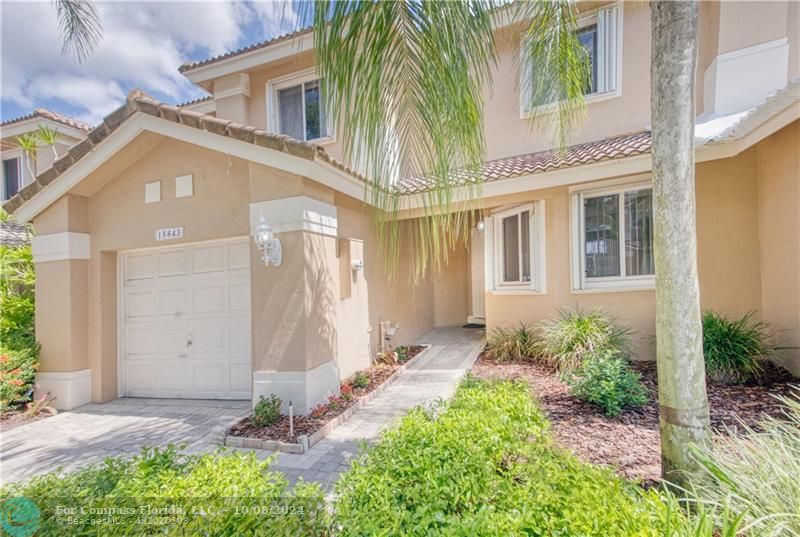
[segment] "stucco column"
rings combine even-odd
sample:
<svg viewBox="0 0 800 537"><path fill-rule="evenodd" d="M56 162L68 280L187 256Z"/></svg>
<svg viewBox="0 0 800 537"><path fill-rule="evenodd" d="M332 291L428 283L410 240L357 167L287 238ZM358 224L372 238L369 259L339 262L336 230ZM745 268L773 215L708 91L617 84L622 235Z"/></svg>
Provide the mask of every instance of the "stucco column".
<svg viewBox="0 0 800 537"><path fill-rule="evenodd" d="M250 118L250 84L249 75L243 73L239 73L221 78L214 82L214 95L216 115L219 118L229 120L246 125L251 123Z"/></svg>
<svg viewBox="0 0 800 537"><path fill-rule="evenodd" d="M91 374L88 361L88 284L89 234L71 231L64 231L39 235L33 238L32 246L36 275L36 336L41 345L40 366L36 379L37 387L36 396L49 391L55 397L54 406L58 409L70 409L89 402L91 398Z"/></svg>
<svg viewBox="0 0 800 537"><path fill-rule="evenodd" d="M337 309L340 292L338 260L336 256L337 228L336 207L307 196L295 196L251 203L250 208L251 229L255 228L263 217L282 244L283 259L280 266L267 266L255 244L251 245L251 291L253 378L253 402L261 395L277 394L283 401L284 411L291 400L296 413L306 414L316 405L325 401L330 394L339 394L339 374L337 362Z"/></svg>

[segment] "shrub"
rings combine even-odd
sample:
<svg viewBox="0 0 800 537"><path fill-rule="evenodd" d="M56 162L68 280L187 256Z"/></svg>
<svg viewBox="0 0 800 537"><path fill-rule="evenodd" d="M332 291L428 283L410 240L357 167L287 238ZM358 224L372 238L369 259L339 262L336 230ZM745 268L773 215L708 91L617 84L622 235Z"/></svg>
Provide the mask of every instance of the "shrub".
<svg viewBox="0 0 800 537"><path fill-rule="evenodd" d="M34 332L34 314L35 310L34 295L34 284L35 278L31 247L13 248L6 246L0 246L0 341L4 347L14 349L36 349L36 344Z"/></svg>
<svg viewBox="0 0 800 537"><path fill-rule="evenodd" d="M172 446L162 449L146 449L133 458L110 458L99 464L67 475L51 474L35 478L27 483L8 486L0 491L1 498L22 496L33 501L41 511L40 528L36 534L52 536L94 535L108 537L127 535L261 535L269 536L326 535L328 530L323 495L318 485L300 482L293 490L282 474L270 470L271 460L260 461L251 453L182 455ZM183 511L179 516L147 517L143 509L171 508ZM116 510L115 516L89 515L90 509ZM56 514L57 506L78 511L73 516ZM122 509L132 509L134 514L126 515Z"/></svg>
<svg viewBox="0 0 800 537"><path fill-rule="evenodd" d="M487 335L487 354L489 358L498 362L521 361L528 361L533 359L538 355L537 344L537 339L533 330L521 322L518 327L514 328L499 326L490 329Z"/></svg>
<svg viewBox="0 0 800 537"><path fill-rule="evenodd" d="M626 339L631 330L616 326L613 320L597 308L587 313L583 313L579 310L561 310L558 318L550 321L546 321L540 324L541 338L541 351L551 359L558 368L568 370L573 369L579 365L585 355L610 349L619 351L623 354L627 352L627 343Z"/></svg>
<svg viewBox="0 0 800 537"><path fill-rule="evenodd" d="M354 399L353 386L348 383L343 383L340 385L340 389L341 397L346 401L351 401Z"/></svg>
<svg viewBox="0 0 800 537"><path fill-rule="evenodd" d="M369 377L362 371L357 371L353 376L352 385L358 388L363 389L368 387L370 383Z"/></svg>
<svg viewBox="0 0 800 537"><path fill-rule="evenodd" d="M282 401L278 396L271 393L268 399L261 395L253 410L252 422L258 427L268 427L276 423L280 417L280 409Z"/></svg>
<svg viewBox="0 0 800 537"><path fill-rule="evenodd" d="M653 536L664 534L665 508L656 497L643 495L636 486L617 477L608 469L584 464L568 453L553 446L544 417L531 398L527 384L505 381L483 381L467 378L458 389L453 399L435 416L420 408L413 410L354 463L337 484L334 520L341 536L384 535L509 535Z"/></svg>
<svg viewBox="0 0 800 537"><path fill-rule="evenodd" d="M800 428L800 388L796 388L792 398L779 398L785 406L785 415L778 418L769 417L760 422L757 430L742 424L740 429L718 438L713 448L695 448L695 455L705 470L706 478L698 482L694 491L700 502L715 505L724 505L738 516L743 517L749 535L777 536L781 535L800 535Z"/></svg>
<svg viewBox="0 0 800 537"><path fill-rule="evenodd" d="M648 400L646 388L640 383L640 375L631 369L626 360L619 355L618 351L608 349L584 356L580 365L572 372L564 376L566 382L570 385L572 395L581 400L599 407L608 416L618 416L624 409L639 407L645 404Z"/></svg>
<svg viewBox="0 0 800 537"><path fill-rule="evenodd" d="M0 347L0 413L7 411L12 405L29 399L38 363L36 352L32 349L14 350Z"/></svg>
<svg viewBox="0 0 800 537"><path fill-rule="evenodd" d="M703 315L703 349L707 374L712 381L729 384L740 383L750 379L761 371L760 359L770 354L772 350L768 324L753 320L753 311L738 319L730 319L709 309Z"/></svg>

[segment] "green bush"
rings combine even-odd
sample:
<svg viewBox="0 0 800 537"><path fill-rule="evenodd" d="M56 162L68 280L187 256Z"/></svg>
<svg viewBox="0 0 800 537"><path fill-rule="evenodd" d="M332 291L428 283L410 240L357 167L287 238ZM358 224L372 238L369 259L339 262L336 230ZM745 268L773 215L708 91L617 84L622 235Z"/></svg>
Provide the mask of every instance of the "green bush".
<svg viewBox="0 0 800 537"><path fill-rule="evenodd" d="M530 361L538 357L537 337L533 330L521 322L518 327L514 328L499 326L490 329L487 335L487 354L489 358L498 362L523 361Z"/></svg>
<svg viewBox="0 0 800 537"><path fill-rule="evenodd" d="M641 384L641 378L639 374L631 369L627 361L619 355L618 351L607 349L584 356L580 365L573 371L564 375L564 379L570 386L572 395L581 400L599 407L608 416L618 416L624 409L639 407L645 404L648 400L646 388Z"/></svg>
<svg viewBox="0 0 800 537"><path fill-rule="evenodd" d="M571 455L553 446L544 416L531 398L528 384L503 381L480 381L469 378L462 383L452 400L436 412L415 409L403 418L397 427L386 432L377 443L358 459L336 485L335 522L341 536L387 535L552 536L647 536L664 535L666 508L655 495L644 495L638 487L615 476L610 470L582 463Z"/></svg>
<svg viewBox="0 0 800 537"><path fill-rule="evenodd" d="M262 394L259 399L254 408L252 418L253 424L259 427L267 427L276 423L280 417L280 409L282 401L276 394L271 394L266 399Z"/></svg>
<svg viewBox="0 0 800 537"><path fill-rule="evenodd" d="M38 365L36 353L31 349L14 350L0 347L0 413L6 412L13 404L28 400Z"/></svg>
<svg viewBox="0 0 800 537"><path fill-rule="evenodd" d="M796 388L792 398L780 398L785 408L784 416L767 418L759 423L758 430L742 425L735 431L730 431L728 435L718 437L713 448L695 448L695 455L705 470L706 478L698 482L694 491L699 502L711 505L724 505L734 514L743 518L746 526L750 528L748 535L769 536L800 535L800 442L800 388Z"/></svg>
<svg viewBox="0 0 800 537"><path fill-rule="evenodd" d="M732 384L740 383L750 379L761 371L760 359L769 355L772 351L770 340L769 326L765 323L754 321L752 311L739 319L730 319L709 309L703 315L703 349L707 374L711 380L721 383Z"/></svg>
<svg viewBox="0 0 800 537"><path fill-rule="evenodd" d="M171 446L164 449L146 449L132 459L108 458L101 464L66 475L50 474L35 478L31 482L0 488L0 498L21 496L32 500L41 511L40 527L36 535L61 536L95 536L99 537L165 535L184 536L197 535L220 536L224 535L305 536L327 535L327 521L322 491L317 484L299 483L292 491L283 475L269 470L270 460L260 461L251 453L184 455ZM178 515L146 518L147 509L170 509ZM114 509L117 514L112 521L100 513ZM77 509L76 515L64 514L65 509Z"/></svg>
<svg viewBox="0 0 800 537"><path fill-rule="evenodd" d="M34 267L30 247L14 248L0 245L0 341L4 347L15 349L36 349L36 343L34 331L34 313L35 309L34 296Z"/></svg>
<svg viewBox="0 0 800 537"><path fill-rule="evenodd" d="M370 380L368 376L362 371L357 371L353 376L352 384L356 387L362 389L366 388L370 384Z"/></svg>
<svg viewBox="0 0 800 537"><path fill-rule="evenodd" d="M540 324L541 338L541 350L546 355L561 369L570 370L578 366L585 355L610 349L619 351L624 354L627 352L627 337L630 333L629 329L617 327L613 320L597 308L586 313L576 310L561 310L558 318L550 321L546 321Z"/></svg>

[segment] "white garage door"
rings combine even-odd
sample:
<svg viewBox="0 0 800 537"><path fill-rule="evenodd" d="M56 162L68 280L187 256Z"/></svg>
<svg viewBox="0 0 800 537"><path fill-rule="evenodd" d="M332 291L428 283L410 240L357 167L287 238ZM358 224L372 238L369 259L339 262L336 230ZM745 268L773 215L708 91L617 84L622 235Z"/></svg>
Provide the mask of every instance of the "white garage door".
<svg viewBox="0 0 800 537"><path fill-rule="evenodd" d="M202 243L124 253L122 259L122 361L121 382L125 395L137 397L241 399L249 399L251 394L249 244L246 238L227 241Z"/></svg>

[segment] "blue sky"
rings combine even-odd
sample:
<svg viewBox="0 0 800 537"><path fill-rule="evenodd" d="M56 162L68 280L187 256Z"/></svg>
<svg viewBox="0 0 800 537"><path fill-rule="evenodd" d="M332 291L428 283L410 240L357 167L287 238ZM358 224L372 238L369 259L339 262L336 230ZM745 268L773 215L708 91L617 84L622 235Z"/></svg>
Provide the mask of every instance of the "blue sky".
<svg viewBox="0 0 800 537"><path fill-rule="evenodd" d="M136 2L100 1L96 4L103 27L103 38L91 56L81 64L72 55L62 55L56 20L56 9L49 0L29 2L0 0L2 66L0 70L0 115L5 120L29 113L35 108L44 107L95 124L106 114L121 104L130 89L139 88L165 102L178 103L206 95L177 72L178 65L189 61L203 59L296 29L299 25L295 8L283 2L238 2L232 1L194 2L183 1L161 2L154 1Z"/></svg>

